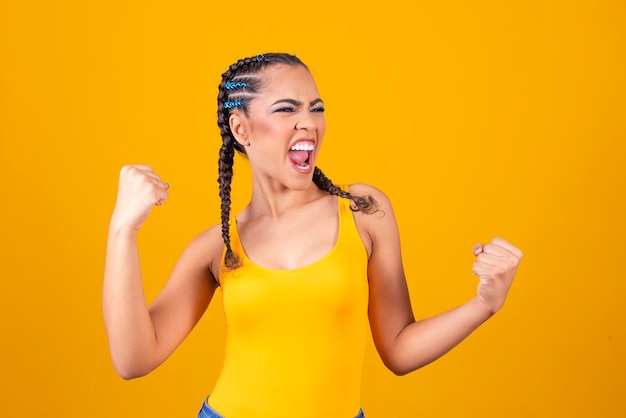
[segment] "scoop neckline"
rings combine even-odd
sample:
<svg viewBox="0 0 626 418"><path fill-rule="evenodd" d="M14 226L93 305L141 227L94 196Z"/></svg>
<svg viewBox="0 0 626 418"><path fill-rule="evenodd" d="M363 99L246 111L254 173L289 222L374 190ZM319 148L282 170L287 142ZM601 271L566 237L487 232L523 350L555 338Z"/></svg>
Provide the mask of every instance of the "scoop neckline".
<svg viewBox="0 0 626 418"><path fill-rule="evenodd" d="M236 231L237 243L244 260L244 265L252 266L257 269L274 273L286 273L295 272L313 267L331 257L335 253L342 236L342 228L343 224L342 215L342 204L341 200L338 196L334 196L337 200L336 207L337 205L337 214L338 218L337 223L337 235L334 243L330 250L323 255L318 259L306 265L290 269L276 269L264 266L252 260L247 254L244 248L239 231L237 221L235 215L233 224Z"/></svg>

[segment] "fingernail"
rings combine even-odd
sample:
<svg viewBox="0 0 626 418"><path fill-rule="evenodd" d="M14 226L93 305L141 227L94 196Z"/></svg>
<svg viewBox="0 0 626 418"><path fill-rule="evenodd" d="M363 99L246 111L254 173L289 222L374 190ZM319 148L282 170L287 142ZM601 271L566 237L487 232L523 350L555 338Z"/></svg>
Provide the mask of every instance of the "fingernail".
<svg viewBox="0 0 626 418"><path fill-rule="evenodd" d="M476 245L473 250L473 254L475 254L476 256L477 252L479 253L482 252L482 248L481 245Z"/></svg>

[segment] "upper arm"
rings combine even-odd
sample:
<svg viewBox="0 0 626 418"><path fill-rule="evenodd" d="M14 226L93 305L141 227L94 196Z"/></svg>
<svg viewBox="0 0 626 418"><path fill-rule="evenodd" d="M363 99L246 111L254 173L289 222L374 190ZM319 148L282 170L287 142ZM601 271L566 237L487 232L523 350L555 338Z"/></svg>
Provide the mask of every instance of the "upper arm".
<svg viewBox="0 0 626 418"><path fill-rule="evenodd" d="M158 346L158 364L169 356L189 333L199 320L208 306L218 285L211 272L211 268L221 256L223 243L219 237L219 231L214 227L196 236L182 254L165 286L150 306L149 312L154 328L155 336Z"/></svg>
<svg viewBox="0 0 626 418"><path fill-rule="evenodd" d="M377 201L379 210L373 214L355 213L355 217L359 230L370 255L368 266L369 294L369 318L373 339L380 356L383 361L390 369L394 370L394 346L396 338L405 327L414 321L402 260L399 231L391 202L383 192L371 186L361 184L350 186L350 193L357 195L370 195Z"/></svg>

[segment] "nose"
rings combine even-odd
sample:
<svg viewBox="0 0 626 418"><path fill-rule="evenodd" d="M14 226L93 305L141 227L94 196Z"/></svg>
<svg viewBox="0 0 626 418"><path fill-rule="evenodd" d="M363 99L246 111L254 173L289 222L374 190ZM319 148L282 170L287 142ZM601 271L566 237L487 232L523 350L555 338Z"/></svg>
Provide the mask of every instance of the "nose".
<svg viewBox="0 0 626 418"><path fill-rule="evenodd" d="M307 111L302 111L299 115L295 125L295 129L298 130L302 129L307 131L315 129L316 125L315 121L312 114Z"/></svg>

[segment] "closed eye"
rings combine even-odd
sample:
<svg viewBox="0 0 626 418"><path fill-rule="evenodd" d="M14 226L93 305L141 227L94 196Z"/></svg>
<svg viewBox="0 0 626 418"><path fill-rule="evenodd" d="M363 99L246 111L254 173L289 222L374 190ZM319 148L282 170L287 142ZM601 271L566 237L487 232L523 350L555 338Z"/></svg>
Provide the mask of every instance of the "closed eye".
<svg viewBox="0 0 626 418"><path fill-rule="evenodd" d="M325 112L325 108L323 107L316 107L311 109L311 112L316 112L323 113Z"/></svg>
<svg viewBox="0 0 626 418"><path fill-rule="evenodd" d="M282 107L284 108L279 108L274 111L277 112L282 112L291 113L297 111L294 108L290 107Z"/></svg>

